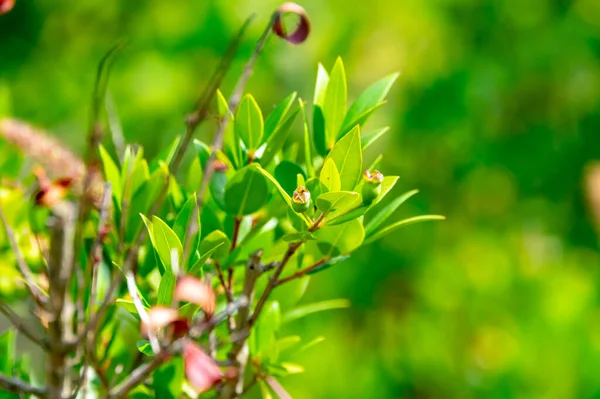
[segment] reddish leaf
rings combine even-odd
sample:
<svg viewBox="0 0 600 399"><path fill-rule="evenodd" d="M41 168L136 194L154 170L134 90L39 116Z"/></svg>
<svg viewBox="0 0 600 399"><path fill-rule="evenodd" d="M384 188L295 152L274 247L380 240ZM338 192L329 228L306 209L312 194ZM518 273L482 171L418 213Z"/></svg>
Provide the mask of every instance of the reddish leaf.
<svg viewBox="0 0 600 399"><path fill-rule="evenodd" d="M202 307L203 311L208 315L212 315L214 312L216 304L216 299L215 294L211 286L205 282L192 276L184 276L179 278L176 285L174 296L175 300L193 303Z"/></svg>
<svg viewBox="0 0 600 399"><path fill-rule="evenodd" d="M190 340L184 341L183 354L186 376L189 381L196 391L200 393L207 391L222 379L222 374L216 362L200 348L197 344Z"/></svg>
<svg viewBox="0 0 600 399"><path fill-rule="evenodd" d="M305 41L309 34L310 30L310 24L304 8L297 4L292 2L287 2L280 6L277 11L275 22L273 28L274 32L280 37L288 41L293 44L299 44ZM293 32L286 32L286 31L283 25L282 16L287 13L294 13L300 17L300 21Z"/></svg>
<svg viewBox="0 0 600 399"><path fill-rule="evenodd" d="M14 7L15 1L16 0L0 0L0 15L8 13Z"/></svg>

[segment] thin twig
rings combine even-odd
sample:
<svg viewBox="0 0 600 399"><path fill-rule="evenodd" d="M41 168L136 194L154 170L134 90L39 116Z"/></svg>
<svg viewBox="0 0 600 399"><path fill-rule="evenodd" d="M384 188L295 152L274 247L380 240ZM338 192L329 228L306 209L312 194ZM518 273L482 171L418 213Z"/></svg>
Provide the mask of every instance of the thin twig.
<svg viewBox="0 0 600 399"><path fill-rule="evenodd" d="M251 75L256 61L263 48L266 41L270 34L275 23L278 12L275 12L272 17L267 27L259 39L252 55L246 65L235 87L232 95L229 100L228 105L229 112L226 113L221 122L212 142L212 151L203 171L203 177L197 195L197 202L192 215L191 221L187 228L186 241L184 247L185 260L189 258L191 247L191 237L195 236L198 232L199 227L197 221L198 216L201 212L204 196L209 183L215 170L215 161L217 153L223 148L224 136L231 115L235 113L239 104L247 82Z"/></svg>
<svg viewBox="0 0 600 399"><path fill-rule="evenodd" d="M97 290L97 284L99 268L101 267L102 257L102 242L105 234L104 233L109 215L109 209L111 201L111 184L106 182L104 193L102 198L101 205L99 212L99 217L97 233L88 256L88 263L92 265L92 273L90 287L90 295L89 306L90 312L93 312L96 300Z"/></svg>
<svg viewBox="0 0 600 399"><path fill-rule="evenodd" d="M277 266L274 272L270 277L267 285L256 306L249 323L251 327L255 324L266 302L272 291L275 287L280 276L283 270L290 259L295 253L302 244L302 242L298 242L290 244L281 262Z"/></svg>
<svg viewBox="0 0 600 399"><path fill-rule="evenodd" d="M18 378L10 377L0 373L0 388L6 391L19 394L29 394L34 395L40 398L46 398L48 394L47 389L35 387Z"/></svg>
<svg viewBox="0 0 600 399"><path fill-rule="evenodd" d="M120 398L124 397L134 388L141 383L155 370L171 355L168 350L164 350L159 353L148 363L146 363L133 370L125 380L111 390L108 395L108 398Z"/></svg>
<svg viewBox="0 0 600 399"><path fill-rule="evenodd" d="M215 262L215 267L219 281L223 288L225 292L228 303L232 303L233 299L232 293L228 286L227 282L225 280L223 272L219 262Z"/></svg>
<svg viewBox="0 0 600 399"><path fill-rule="evenodd" d="M12 324L16 329L30 340L45 350L49 349L48 348L48 343L44 339L40 337L36 334L24 323L23 319L12 310L7 304L0 300L0 312L4 314L8 318Z"/></svg>
<svg viewBox="0 0 600 399"><path fill-rule="evenodd" d="M4 229L9 241L11 248L16 259L18 268L21 275L25 281L28 291L35 302L42 308L45 306L46 299L44 295L37 286L32 273L23 256L23 255L18 246L13 229L9 224L1 204L0 202L0 218L4 226Z"/></svg>
<svg viewBox="0 0 600 399"><path fill-rule="evenodd" d="M327 262L327 258L323 258L318 261L314 263L314 264L291 275L280 279L275 282L275 287L295 279L300 278L305 276L312 271L318 268Z"/></svg>

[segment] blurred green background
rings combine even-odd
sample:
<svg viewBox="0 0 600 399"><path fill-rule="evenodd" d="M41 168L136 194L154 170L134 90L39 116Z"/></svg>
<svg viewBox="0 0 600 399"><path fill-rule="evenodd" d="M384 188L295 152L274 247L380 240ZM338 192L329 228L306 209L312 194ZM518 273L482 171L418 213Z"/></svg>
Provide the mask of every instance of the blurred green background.
<svg viewBox="0 0 600 399"><path fill-rule="evenodd" d="M353 303L350 309L319 314L291 326L309 337L324 334L328 340L294 360L306 366L306 373L282 381L296 398L600 398L600 260L596 237L582 186L585 163L600 156L600 2L596 0L369 0L303 0L313 26L308 42L296 47L275 38L270 40L247 88L265 110L296 89L304 99L312 97L318 61L329 69L339 54L346 65L351 100L374 80L396 70L403 73L373 126L391 124L392 132L368 151L371 158L385 152L383 172L402 176L397 193L419 187L421 193L400 209L401 217L433 212L448 216L447 222L412 226L360 251L348 261L313 279L307 300L346 297ZM129 45L115 65L109 89L128 141L141 142L152 155L183 130L183 120L233 33L251 12L258 14L223 91L227 93L278 1L238 0L230 1L18 0L14 10L0 19L0 98L12 97L12 114L55 132L73 148L82 151L88 123L88 112L96 65L106 50L120 38L129 38ZM209 125L200 135L205 138L214 130Z"/></svg>

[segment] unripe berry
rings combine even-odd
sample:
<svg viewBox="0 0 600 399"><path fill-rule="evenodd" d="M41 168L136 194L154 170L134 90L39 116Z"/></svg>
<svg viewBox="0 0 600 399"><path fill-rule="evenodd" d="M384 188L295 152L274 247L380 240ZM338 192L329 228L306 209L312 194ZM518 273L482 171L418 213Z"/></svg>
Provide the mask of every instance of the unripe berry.
<svg viewBox="0 0 600 399"><path fill-rule="evenodd" d="M311 196L309 191L306 187L302 186L298 186L294 192L292 198L292 204L293 210L297 213L301 213L305 212L309 209Z"/></svg>
<svg viewBox="0 0 600 399"><path fill-rule="evenodd" d="M364 183L362 189L362 193L363 203L368 204L372 203L381 193L382 189L381 187L384 177L382 173L376 170L372 172L367 170L363 175Z"/></svg>

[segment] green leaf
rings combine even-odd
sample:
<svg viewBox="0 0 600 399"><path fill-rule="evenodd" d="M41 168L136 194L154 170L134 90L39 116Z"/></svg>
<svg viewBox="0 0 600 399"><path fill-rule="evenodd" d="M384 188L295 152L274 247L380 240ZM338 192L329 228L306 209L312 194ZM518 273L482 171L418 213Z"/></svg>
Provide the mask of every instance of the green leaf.
<svg viewBox="0 0 600 399"><path fill-rule="evenodd" d="M356 127L337 142L329 154L327 158L334 161L340 176L341 184L341 190L348 191L352 191L356 186L362 174L362 154L360 132L360 128Z"/></svg>
<svg viewBox="0 0 600 399"><path fill-rule="evenodd" d="M323 112L322 107L318 105L313 105L313 138L316 150L318 154L324 157L328 154L329 148L327 144L327 140L325 130L325 118Z"/></svg>
<svg viewBox="0 0 600 399"><path fill-rule="evenodd" d="M170 361L160 367L153 373L152 384L155 394L157 398L172 399L180 398L181 396L185 376L183 360L181 357L173 357Z"/></svg>
<svg viewBox="0 0 600 399"><path fill-rule="evenodd" d="M221 122L229 113L229 122L226 126L223 135L223 147L225 153L237 169L242 165L241 156L241 148L238 134L235 129L236 121L229 109L228 103L220 90L217 90L216 95L218 113Z"/></svg>
<svg viewBox="0 0 600 399"><path fill-rule="evenodd" d="M236 115L235 131L244 143L248 151L255 151L260 146L264 133L263 117L261 111L252 95L246 93L239 106Z"/></svg>
<svg viewBox="0 0 600 399"><path fill-rule="evenodd" d="M331 258L320 266L306 273L308 276L319 273L320 272L329 268L338 263L340 263L350 257L349 255L342 255Z"/></svg>
<svg viewBox="0 0 600 399"><path fill-rule="evenodd" d="M107 181L111 183L112 189L112 193L117 203L118 207L121 207L122 193L121 174L119 168L113 159L103 146L99 144L99 151L101 159L103 163L105 177Z"/></svg>
<svg viewBox="0 0 600 399"><path fill-rule="evenodd" d="M339 133L341 137L356 125L358 124L363 125L377 108L383 104L386 96L399 75L399 73L394 73L383 78L367 88L356 100L350 107L344 119L343 126Z"/></svg>
<svg viewBox="0 0 600 399"><path fill-rule="evenodd" d="M3 354L0 357L0 372L8 375L12 374L14 365L16 360L16 332L13 328L9 328L0 335L0 354Z"/></svg>
<svg viewBox="0 0 600 399"><path fill-rule="evenodd" d="M343 63L340 57L338 57L331 72L327 87L323 106L323 110L326 126L326 145L328 149L333 147L337 136L342 126L343 121L346 114L347 92L346 78Z"/></svg>
<svg viewBox="0 0 600 399"><path fill-rule="evenodd" d="M260 158L260 163L265 167L269 165L273 160L276 154L280 151L289 135L290 130L294 122L296 117L301 110L297 108L269 138L266 144L265 149L263 153Z"/></svg>
<svg viewBox="0 0 600 399"><path fill-rule="evenodd" d="M208 252L215 255L212 257L220 262L226 257L229 252L231 245L230 241L226 234L219 230L215 230L206 236L202 241L200 245L200 253L204 254L205 257Z"/></svg>
<svg viewBox="0 0 600 399"><path fill-rule="evenodd" d="M405 219L388 226L373 234L365 240L365 245L372 243L377 240L389 234L402 227L417 223L426 221L445 220L445 217L440 215L424 215Z"/></svg>
<svg viewBox="0 0 600 399"><path fill-rule="evenodd" d="M316 202L317 208L323 212L333 212L335 211L342 212L346 209L356 204L360 201L360 196L357 192L342 191L337 192L331 192L322 194L317 198Z"/></svg>
<svg viewBox="0 0 600 399"><path fill-rule="evenodd" d="M149 166L150 171L153 172L157 169L161 167L161 164L170 165L171 162L178 148L180 140L180 137L176 137L169 146L168 146L157 155L151 162Z"/></svg>
<svg viewBox="0 0 600 399"><path fill-rule="evenodd" d="M171 268L165 267L165 271L162 276L159 285L157 296L157 304L160 305L171 306L173 300L176 281L176 276Z"/></svg>
<svg viewBox="0 0 600 399"><path fill-rule="evenodd" d="M318 67L317 76L314 97L312 102L316 105L324 105L326 93L329 80L329 76L326 70L323 65L319 62Z"/></svg>
<svg viewBox="0 0 600 399"><path fill-rule="evenodd" d="M275 178L271 175L263 168L256 164L251 164L250 167L253 167L265 176L276 188L284 200L288 205L289 209L293 211L292 202L291 198L281 186ZM295 217L300 219L308 226L312 225L311 221L303 214L297 214L294 212Z"/></svg>
<svg viewBox="0 0 600 399"><path fill-rule="evenodd" d="M303 126L304 130L303 134L304 144L304 159L308 177L314 177L316 172L315 172L313 156L312 155L312 141L311 143L308 121L305 108L304 103L302 99L298 99L299 104L303 121Z"/></svg>
<svg viewBox="0 0 600 399"><path fill-rule="evenodd" d="M387 133L390 129L389 127L383 127L372 132L364 134L361 137L362 149L363 151L380 138Z"/></svg>
<svg viewBox="0 0 600 399"><path fill-rule="evenodd" d="M215 171L213 174L209 183L209 189L212 197L217 206L223 210L226 210L225 199L224 201L225 188L228 183L228 176L225 172L219 171Z"/></svg>
<svg viewBox="0 0 600 399"><path fill-rule="evenodd" d="M298 351L299 352L305 351L322 342L326 339L325 338L324 336L318 336L316 337L307 343L302 346Z"/></svg>
<svg viewBox="0 0 600 399"><path fill-rule="evenodd" d="M313 303L297 307L283 315L282 320L284 323L288 323L292 321L297 320L312 314L323 311L336 309L347 308L350 306L350 302L346 299L334 299L325 301Z"/></svg>
<svg viewBox="0 0 600 399"><path fill-rule="evenodd" d="M148 340L138 340L136 344L137 349L142 353L148 356L154 356L154 353Z"/></svg>
<svg viewBox="0 0 600 399"><path fill-rule="evenodd" d="M128 220L126 226L126 241L129 243L133 241L139 232L142 222L138 215L148 212L151 206L153 206L165 184L165 180L168 175L168 171L164 168L159 168L152 173L149 178L136 192L133 196L130 203L130 207L128 211Z"/></svg>
<svg viewBox="0 0 600 399"><path fill-rule="evenodd" d="M135 317L139 319L139 315L134 303L130 300L126 300L119 298L116 301L117 306L121 307L122 308Z"/></svg>
<svg viewBox="0 0 600 399"><path fill-rule="evenodd" d="M204 170L209 159L211 154L211 150L209 146L200 140L194 139L193 143L198 159L199 159L202 170Z"/></svg>
<svg viewBox="0 0 600 399"><path fill-rule="evenodd" d="M202 255L194 265L189 268L188 273L190 275L198 277L201 269L206 263L217 249L222 245L226 244L225 240L221 242L217 242L215 246L211 248Z"/></svg>
<svg viewBox="0 0 600 399"><path fill-rule="evenodd" d="M321 170L320 177L319 179L321 182L329 192L337 192L341 190L341 182L340 175L337 168L334 160L330 158L327 158Z"/></svg>
<svg viewBox="0 0 600 399"><path fill-rule="evenodd" d="M274 172L275 177L287 194L291 196L297 187L297 175L301 175L305 178L306 176L304 171L301 166L293 162L284 160L277 165Z"/></svg>
<svg viewBox="0 0 600 399"><path fill-rule="evenodd" d="M256 348L255 349L259 359L265 362L273 363L278 358L277 337L277 333L281 324L281 313L279 303L276 301L270 300L265 306L257 322L254 333L255 335Z"/></svg>
<svg viewBox="0 0 600 399"><path fill-rule="evenodd" d="M293 92L282 101L269 115L265 120L264 129L264 140L268 141L271 136L279 129L283 126L286 117L297 97L297 92Z"/></svg>
<svg viewBox="0 0 600 399"><path fill-rule="evenodd" d="M368 237L375 232L376 229L392 214L397 210L397 208L414 195L418 193L418 190L413 190L406 193L395 199L387 205L379 212L366 224L365 229L365 233L366 237Z"/></svg>
<svg viewBox="0 0 600 399"><path fill-rule="evenodd" d="M365 235L363 226L360 220L355 219L343 224L333 226L327 225L320 229L315 234L318 241L317 245L326 258L341 255L348 254L359 247L363 242Z"/></svg>
<svg viewBox="0 0 600 399"><path fill-rule="evenodd" d="M383 154L379 154L375 159L369 166L367 169L367 170L371 171L380 169L380 165L383 158Z"/></svg>
<svg viewBox="0 0 600 399"><path fill-rule="evenodd" d="M313 233L311 233L307 231L301 231L303 232L298 232L287 234L282 237L283 240L287 242L297 242L302 241L315 240L316 238Z"/></svg>
<svg viewBox="0 0 600 399"><path fill-rule="evenodd" d="M371 204L365 205L364 204L346 213L339 213L330 217L325 219L324 223L330 225L338 225L357 218L365 214L383 199L395 185L399 178L398 176L385 176L382 185L382 192ZM357 186L356 190L361 192L362 182Z"/></svg>
<svg viewBox="0 0 600 399"><path fill-rule="evenodd" d="M225 208L228 213L239 216L247 215L257 211L266 203L268 197L269 189L265 178L253 165L249 165L236 172L234 176L228 182L225 187L224 200Z"/></svg>
<svg viewBox="0 0 600 399"><path fill-rule="evenodd" d="M178 257L181 265L182 260L183 250L182 244L177 235L166 223L154 215L152 218L154 241L155 248L161 261L166 269L171 269L171 249L176 249Z"/></svg>
<svg viewBox="0 0 600 399"><path fill-rule="evenodd" d="M173 230L181 242L184 242L188 226L196 204L196 196L195 191L186 201L183 206L180 210L176 218L173 226Z"/></svg>

